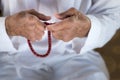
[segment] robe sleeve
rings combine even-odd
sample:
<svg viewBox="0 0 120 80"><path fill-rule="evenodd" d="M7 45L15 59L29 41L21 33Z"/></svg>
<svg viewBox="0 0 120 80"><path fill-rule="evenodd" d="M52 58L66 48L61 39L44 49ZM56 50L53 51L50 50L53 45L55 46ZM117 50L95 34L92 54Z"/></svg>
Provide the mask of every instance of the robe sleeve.
<svg viewBox="0 0 120 80"><path fill-rule="evenodd" d="M85 42L84 43L83 47L81 49L79 48L80 53L86 53L88 51L92 50L96 48L100 48L104 46L108 41L110 41L113 36L120 27L120 1L118 0L117 1L113 0L92 0L92 4L88 11L86 15L91 21L91 28ZM76 41L78 41L77 39Z"/></svg>
<svg viewBox="0 0 120 80"><path fill-rule="evenodd" d="M5 19L7 18L3 17L0 17L0 52L9 52L13 53L17 51L16 50L13 45L11 40L6 31L5 24Z"/></svg>

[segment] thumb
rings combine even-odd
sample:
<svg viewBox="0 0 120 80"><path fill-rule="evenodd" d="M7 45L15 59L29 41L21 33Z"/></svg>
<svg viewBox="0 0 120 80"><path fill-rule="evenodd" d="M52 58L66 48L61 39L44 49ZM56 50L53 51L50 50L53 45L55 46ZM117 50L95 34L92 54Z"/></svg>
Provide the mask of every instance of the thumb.
<svg viewBox="0 0 120 80"><path fill-rule="evenodd" d="M36 16L37 17L41 20L46 21L51 19L51 17L49 16L47 16L38 12L33 9L26 12L28 12L29 13Z"/></svg>
<svg viewBox="0 0 120 80"><path fill-rule="evenodd" d="M64 12L57 14L55 14L55 17L62 20L66 18L70 17L76 14L77 10L74 8L70 8L70 9Z"/></svg>

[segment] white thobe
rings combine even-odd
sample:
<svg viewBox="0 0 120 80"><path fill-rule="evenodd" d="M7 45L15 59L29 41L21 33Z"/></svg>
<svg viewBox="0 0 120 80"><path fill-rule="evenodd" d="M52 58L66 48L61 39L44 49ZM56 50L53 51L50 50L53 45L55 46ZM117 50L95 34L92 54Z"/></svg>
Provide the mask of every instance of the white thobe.
<svg viewBox="0 0 120 80"><path fill-rule="evenodd" d="M4 17L0 17L0 80L109 80L109 75L107 71L106 66L102 58L99 53L95 52L93 49L101 47L105 45L112 37L120 26L119 20L120 18L120 1L118 0L117 1L113 0L2 0L4 10L3 13ZM73 7L75 8L90 18L91 22L91 28L87 37L81 38L75 38L72 40L68 42L64 42L60 40L58 40L52 37L52 50L49 56L45 58L39 58L33 55L28 46L26 38L19 36L8 36L8 35L5 28L5 20L6 16L15 14L16 13L25 10L34 9L38 11L39 12L52 17L52 19L48 22L57 22L58 20L54 17L54 13L58 13L63 12L67 10L72 7ZM37 52L41 53L45 53L47 49L48 45L47 44L47 31L45 31L45 34L40 42L36 42L32 44Z"/></svg>

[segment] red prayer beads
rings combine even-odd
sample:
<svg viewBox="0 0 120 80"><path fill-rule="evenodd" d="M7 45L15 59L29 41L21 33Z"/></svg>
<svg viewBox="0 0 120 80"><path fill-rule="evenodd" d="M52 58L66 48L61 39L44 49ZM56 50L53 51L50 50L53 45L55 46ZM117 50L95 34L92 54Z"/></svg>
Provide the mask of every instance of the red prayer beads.
<svg viewBox="0 0 120 80"><path fill-rule="evenodd" d="M44 54L37 53L34 49L30 41L31 40L27 40L29 47L33 54L38 57L46 57L50 54L52 45L51 34L50 30L49 32L48 30L48 49L46 53ZM44 22L46 23L43 24L50 25L51 23Z"/></svg>

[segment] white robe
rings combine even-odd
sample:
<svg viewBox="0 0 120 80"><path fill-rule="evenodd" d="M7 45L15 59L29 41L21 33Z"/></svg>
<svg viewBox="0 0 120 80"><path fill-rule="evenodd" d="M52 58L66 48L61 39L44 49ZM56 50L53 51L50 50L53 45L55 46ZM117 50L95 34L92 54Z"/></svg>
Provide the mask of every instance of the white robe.
<svg viewBox="0 0 120 80"><path fill-rule="evenodd" d="M3 13L4 17L0 17L0 80L109 80L109 75L106 68L105 64L102 58L99 53L93 51L93 49L101 47L105 45L112 37L120 26L119 20L120 18L120 1L108 0L2 0L3 5L4 9ZM55 13L59 13L67 10L72 7L74 7L91 19L91 28L87 37L81 38L76 38L68 42L64 42L60 40L57 40L52 37L52 50L49 56L45 58L37 58L37 57L33 55L28 46L26 38L19 36L13 36L15 37L8 36L5 27L5 20L6 16L14 14L23 10L35 9L36 10L41 13L45 14L52 17L52 19L48 22L55 22L59 21L52 15ZM45 33L42 40L38 42L33 43L33 45L36 51L41 53L45 53L47 49L48 45L47 44L47 33Z"/></svg>

